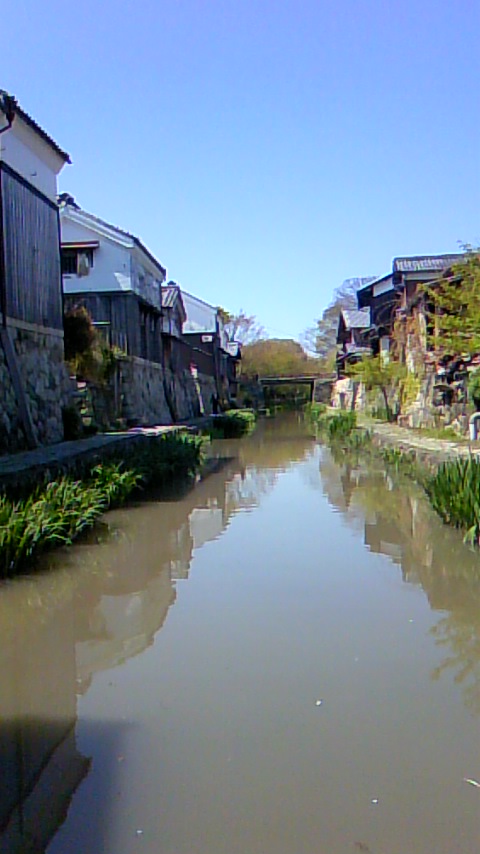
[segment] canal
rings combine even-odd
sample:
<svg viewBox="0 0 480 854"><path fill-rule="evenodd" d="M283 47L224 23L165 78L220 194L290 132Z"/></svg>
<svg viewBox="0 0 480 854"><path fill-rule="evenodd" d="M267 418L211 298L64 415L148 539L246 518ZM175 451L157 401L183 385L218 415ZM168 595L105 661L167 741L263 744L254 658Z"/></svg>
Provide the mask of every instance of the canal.
<svg viewBox="0 0 480 854"><path fill-rule="evenodd" d="M264 422L250 438L213 445L227 459L190 491L112 512L89 540L50 558L45 572L6 583L0 589L0 851L5 854L321 854L478 854L480 847L480 643L480 558L463 545L460 535L440 524L415 485L397 482L375 465L368 466L313 442L297 415Z"/></svg>

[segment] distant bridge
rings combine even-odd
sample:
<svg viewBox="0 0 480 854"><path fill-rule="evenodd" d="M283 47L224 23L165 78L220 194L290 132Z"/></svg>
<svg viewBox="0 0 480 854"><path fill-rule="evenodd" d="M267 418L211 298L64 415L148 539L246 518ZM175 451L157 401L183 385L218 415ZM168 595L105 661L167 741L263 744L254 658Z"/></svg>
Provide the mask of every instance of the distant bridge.
<svg viewBox="0 0 480 854"><path fill-rule="evenodd" d="M336 379L336 376L334 374L325 376L312 375L282 376L259 376L258 381L263 388L273 388L277 386L294 385L310 385L310 397L312 401L318 396L314 394L316 388L323 388L329 399L330 395L330 388ZM318 397L324 399L321 393Z"/></svg>
<svg viewBox="0 0 480 854"><path fill-rule="evenodd" d="M335 381L336 378L334 374L326 376L319 376L317 375L313 376L305 375L281 377L279 376L262 377L260 376L258 380L260 384L268 386L292 384L314 384L315 382L320 383L331 383Z"/></svg>

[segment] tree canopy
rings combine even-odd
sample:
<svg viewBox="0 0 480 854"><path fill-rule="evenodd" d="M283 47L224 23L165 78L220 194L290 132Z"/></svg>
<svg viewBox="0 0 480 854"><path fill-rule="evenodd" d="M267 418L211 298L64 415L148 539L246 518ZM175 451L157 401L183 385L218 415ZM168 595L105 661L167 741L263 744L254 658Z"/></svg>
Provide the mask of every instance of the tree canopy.
<svg viewBox="0 0 480 854"><path fill-rule="evenodd" d="M246 376L272 376L285 377L299 375L312 375L321 373L321 365L318 359L310 357L299 343L291 339L263 339L243 347L242 352L242 374Z"/></svg>
<svg viewBox="0 0 480 854"><path fill-rule="evenodd" d="M467 246L465 250L465 258L460 263L454 264L448 276L424 288L426 296L430 332L430 340L436 350L451 356L471 355L480 352L480 250Z"/></svg>
<svg viewBox="0 0 480 854"><path fill-rule="evenodd" d="M405 365L397 361L384 361L380 355L377 356L366 356L357 363L349 366L349 375L353 378L358 380L364 384L367 391L372 391L379 390L383 396L387 418L390 422L392 415L389 399L389 395L400 381L404 378L406 371Z"/></svg>

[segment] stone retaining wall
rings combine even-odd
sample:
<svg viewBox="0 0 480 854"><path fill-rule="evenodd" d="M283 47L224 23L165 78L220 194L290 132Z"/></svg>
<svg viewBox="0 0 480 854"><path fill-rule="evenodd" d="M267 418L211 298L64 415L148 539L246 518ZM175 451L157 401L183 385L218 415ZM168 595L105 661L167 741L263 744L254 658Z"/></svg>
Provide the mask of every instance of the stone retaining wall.
<svg viewBox="0 0 480 854"><path fill-rule="evenodd" d="M319 379L314 381L313 394L313 402L320 403L330 404L334 385L333 381L326 381L322 379Z"/></svg>
<svg viewBox="0 0 480 854"><path fill-rule="evenodd" d="M363 384L350 378L343 378L336 381L333 385L332 390L331 405L335 408L346 410L366 411L367 405L366 394L365 389Z"/></svg>
<svg viewBox="0 0 480 854"><path fill-rule="evenodd" d="M450 404L442 403L437 397L435 391L436 375L430 371L422 380L416 398L404 410L398 418L399 425L412 428L437 428L450 427L460 435L468 435L469 416L473 411L473 404L468 402L466 384L461 388L455 389L458 399Z"/></svg>
<svg viewBox="0 0 480 854"><path fill-rule="evenodd" d="M8 327L10 336L33 425L35 437L39 444L46 445L61 441L64 437L62 409L71 403L72 386L64 360L63 332L17 321L8 321ZM25 449L27 445L19 410L18 402L3 348L0 344L0 453L12 452Z"/></svg>
<svg viewBox="0 0 480 854"><path fill-rule="evenodd" d="M154 363L137 357L124 356L118 359L116 370L109 382L103 386L90 387L95 421L100 428L105 429L117 422L124 422L127 427L138 426L170 425L176 422L189 420L212 413L212 398L217 392L214 378L185 369L176 373L158 363Z"/></svg>
<svg viewBox="0 0 480 854"><path fill-rule="evenodd" d="M119 388L121 404L121 417L126 420L127 426L149 426L159 424L171 424L173 420L168 403L165 391L163 370L161 365L135 357L124 357L118 362L119 376Z"/></svg>

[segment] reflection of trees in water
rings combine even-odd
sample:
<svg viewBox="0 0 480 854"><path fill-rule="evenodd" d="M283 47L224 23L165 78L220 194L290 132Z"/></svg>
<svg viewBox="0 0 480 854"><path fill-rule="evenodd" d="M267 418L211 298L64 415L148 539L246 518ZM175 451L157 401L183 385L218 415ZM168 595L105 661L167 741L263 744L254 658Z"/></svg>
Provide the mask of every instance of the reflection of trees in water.
<svg viewBox="0 0 480 854"><path fill-rule="evenodd" d="M258 470L273 469L284 471L292 465L305 459L315 446L314 440L303 426L303 420L301 415L293 413L285 417L261 421L255 431L251 435L240 440L232 440L214 443L215 449L227 456L235 457L239 463L239 471L243 471L252 466Z"/></svg>
<svg viewBox="0 0 480 854"><path fill-rule="evenodd" d="M422 492L416 485L388 475L380 468L345 458L335 461L328 449L323 449L320 467L324 489L331 504L344 515L347 520L357 528L360 518L364 529L365 544L374 552L384 554L401 566L402 576L405 582L421 585L433 610L445 612L431 631L437 646L448 649L450 653L433 672L433 678L439 678L443 673L452 672L455 683L461 685L465 703L472 712L480 715L480 556L463 544L460 534L444 525L433 512Z"/></svg>
<svg viewBox="0 0 480 854"><path fill-rule="evenodd" d="M230 515L241 510L247 510L259 505L261 498L272 490L278 478L278 472L272 469L258 469L254 467L248 467L242 472L236 473L232 479L226 486L226 498L228 511Z"/></svg>
<svg viewBox="0 0 480 854"><path fill-rule="evenodd" d="M312 438L304 428L302 416L296 412L280 419L265 420L260 423L254 433L241 440L233 440L215 444L215 449L226 455L234 458L238 468L226 487L226 503L228 515L243 509L251 509L259 504L262 497L273 489L280 473L301 462L313 451L315 444Z"/></svg>
<svg viewBox="0 0 480 854"><path fill-rule="evenodd" d="M443 673L451 672L454 674L454 682L462 687L462 692L466 706L474 714L480 714L480 633L478 627L478 616L480 604L480 598L477 594L472 607L467 607L453 611L441 618L431 631L435 639L435 643L439 646L448 648L449 654L433 672L433 679L439 679Z"/></svg>

